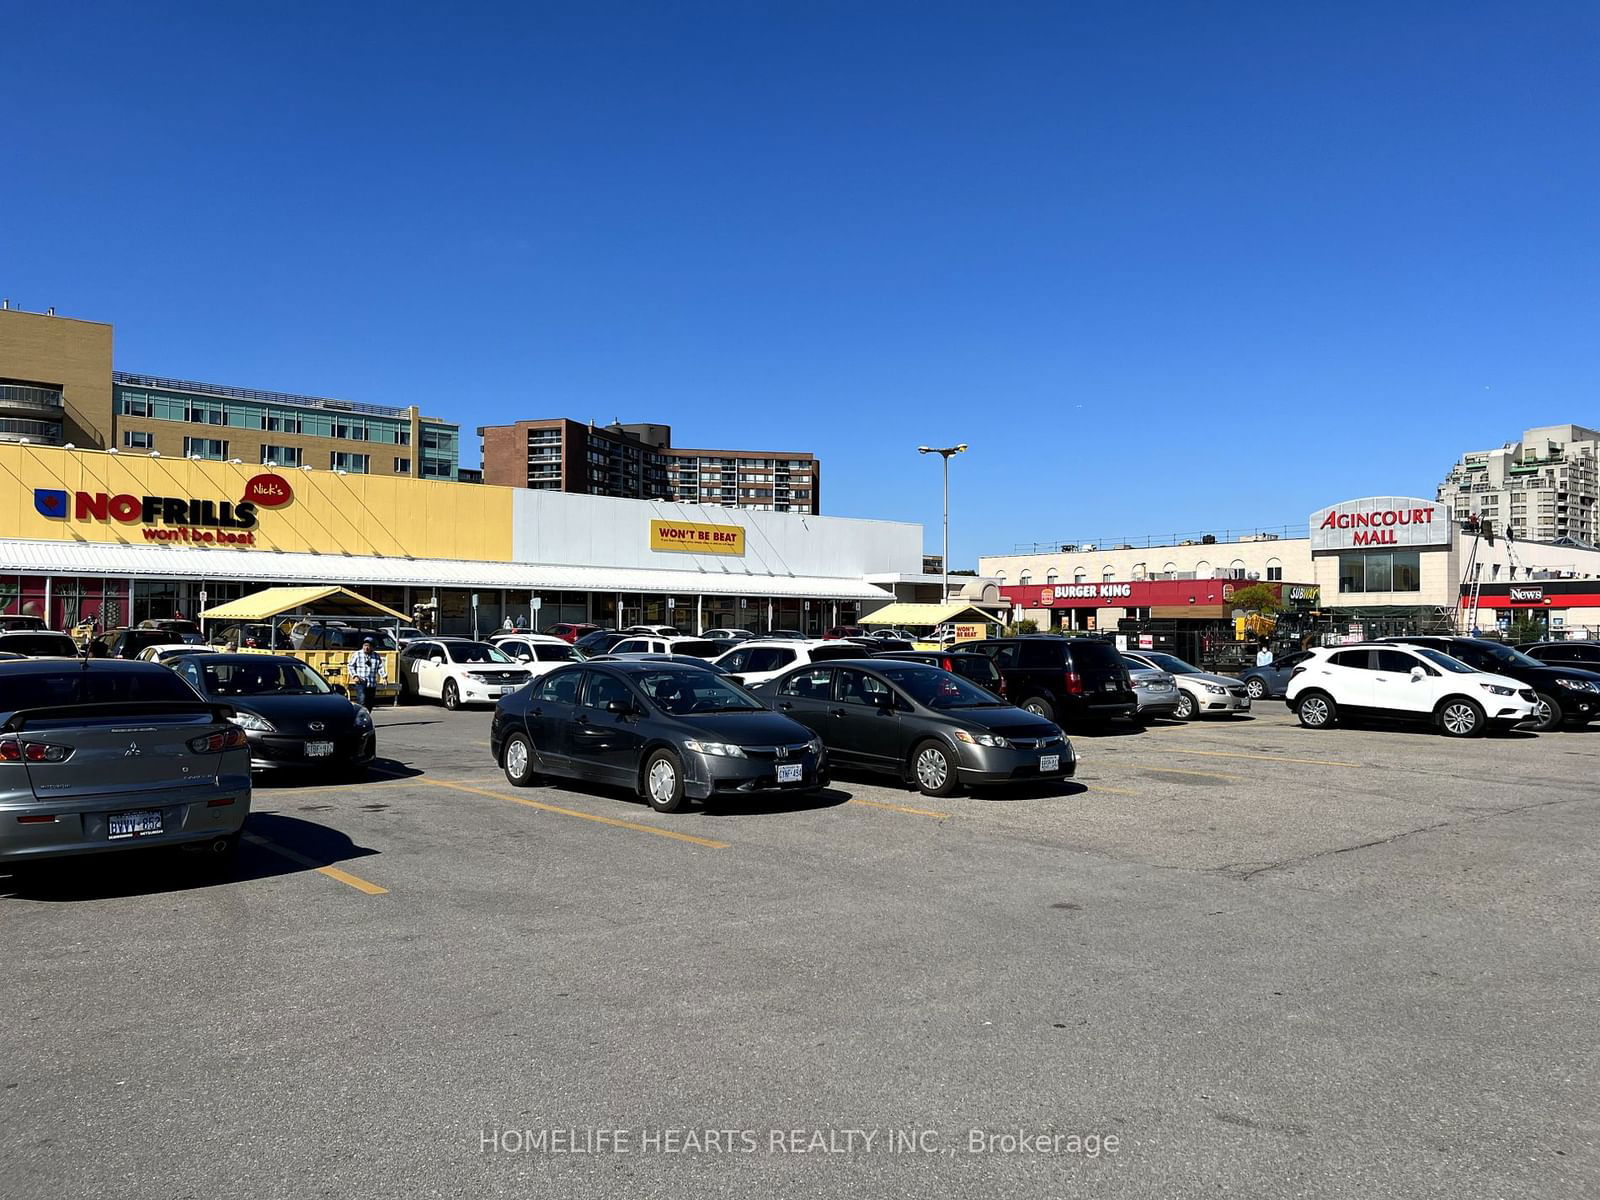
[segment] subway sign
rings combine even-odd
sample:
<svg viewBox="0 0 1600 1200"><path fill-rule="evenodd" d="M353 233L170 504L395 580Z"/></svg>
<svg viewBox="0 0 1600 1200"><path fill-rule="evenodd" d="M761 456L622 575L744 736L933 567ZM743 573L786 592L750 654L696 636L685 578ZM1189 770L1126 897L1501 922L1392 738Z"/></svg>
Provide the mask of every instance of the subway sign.
<svg viewBox="0 0 1600 1200"><path fill-rule="evenodd" d="M1412 547L1449 544L1454 534L1449 506L1425 499L1402 497L1370 497L1343 502L1312 514L1309 522L1311 550L1316 552L1373 547Z"/></svg>
<svg viewBox="0 0 1600 1200"><path fill-rule="evenodd" d="M225 545L254 546L259 502L119 493L95 492L47 488L34 489L35 508L41 515L58 520L107 524L112 522L139 528L147 542L208 546ZM280 480L284 496L292 495L286 482ZM250 481L253 491L263 477Z"/></svg>

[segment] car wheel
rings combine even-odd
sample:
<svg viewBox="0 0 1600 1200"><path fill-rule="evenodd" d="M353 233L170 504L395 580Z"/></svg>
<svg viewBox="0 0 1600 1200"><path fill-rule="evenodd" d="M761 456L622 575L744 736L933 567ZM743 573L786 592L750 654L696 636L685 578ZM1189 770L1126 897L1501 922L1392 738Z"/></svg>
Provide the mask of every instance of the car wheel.
<svg viewBox="0 0 1600 1200"><path fill-rule="evenodd" d="M1192 695L1185 690L1180 690L1177 706L1173 715L1177 720L1192 720L1197 716L1198 708Z"/></svg>
<svg viewBox="0 0 1600 1200"><path fill-rule="evenodd" d="M925 795L938 797L949 796L959 787L959 781L951 752L940 743L930 741L920 744L913 752L912 761L913 777L919 790Z"/></svg>
<svg viewBox="0 0 1600 1200"><path fill-rule="evenodd" d="M1337 707L1335 701L1325 693L1318 691L1304 693L1297 701L1295 711L1302 726L1311 729L1323 729L1333 726L1337 720Z"/></svg>
<svg viewBox="0 0 1600 1200"><path fill-rule="evenodd" d="M535 780L534 769L534 752L529 738L521 733L516 733L509 738L502 753L502 766L507 779L513 785L523 787L531 785Z"/></svg>
<svg viewBox="0 0 1600 1200"><path fill-rule="evenodd" d="M1534 727L1537 732L1546 732L1557 729L1564 722L1565 714L1559 702L1553 695L1538 692L1535 697L1534 716L1537 722Z"/></svg>
<svg viewBox="0 0 1600 1200"><path fill-rule="evenodd" d="M1055 707L1046 697L1036 696L1024 701L1020 707L1025 711L1053 722L1057 720Z"/></svg>
<svg viewBox="0 0 1600 1200"><path fill-rule="evenodd" d="M442 702L447 710L455 711L462 707L458 687L454 680L448 680L444 683L441 693Z"/></svg>
<svg viewBox="0 0 1600 1200"><path fill-rule="evenodd" d="M681 762L675 754L668 750L662 749L654 752L646 760L642 774L644 796L652 808L659 812L667 813L676 812L684 803L684 785Z"/></svg>
<svg viewBox="0 0 1600 1200"><path fill-rule="evenodd" d="M1246 693L1252 701L1259 701L1265 699L1267 695L1267 688L1265 682L1259 677L1251 677L1246 682Z"/></svg>
<svg viewBox="0 0 1600 1200"><path fill-rule="evenodd" d="M1437 718L1440 730L1446 736L1456 738L1472 737L1482 733L1485 725L1485 715L1483 709L1474 701L1460 696L1446 700L1440 707Z"/></svg>

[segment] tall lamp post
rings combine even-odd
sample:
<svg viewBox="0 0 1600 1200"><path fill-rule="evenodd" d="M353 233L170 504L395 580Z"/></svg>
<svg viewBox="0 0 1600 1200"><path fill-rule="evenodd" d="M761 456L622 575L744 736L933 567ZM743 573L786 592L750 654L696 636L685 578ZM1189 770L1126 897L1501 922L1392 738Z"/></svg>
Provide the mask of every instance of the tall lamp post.
<svg viewBox="0 0 1600 1200"><path fill-rule="evenodd" d="M963 443L952 447L938 448L926 446L918 446L919 455L936 454L941 456L943 464L943 551L941 563L943 572L943 586L940 604L948 602L949 567L948 559L949 511L949 461L954 455L967 451L968 445Z"/></svg>

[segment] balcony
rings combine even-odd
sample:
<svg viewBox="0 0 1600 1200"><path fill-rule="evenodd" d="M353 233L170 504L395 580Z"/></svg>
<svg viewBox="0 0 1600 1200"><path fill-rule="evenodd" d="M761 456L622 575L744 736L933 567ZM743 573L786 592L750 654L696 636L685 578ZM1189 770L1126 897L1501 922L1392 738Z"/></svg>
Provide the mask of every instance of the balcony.
<svg viewBox="0 0 1600 1200"><path fill-rule="evenodd" d="M0 415L6 416L58 422L62 419L64 410L62 393L60 389L24 384L0 384Z"/></svg>

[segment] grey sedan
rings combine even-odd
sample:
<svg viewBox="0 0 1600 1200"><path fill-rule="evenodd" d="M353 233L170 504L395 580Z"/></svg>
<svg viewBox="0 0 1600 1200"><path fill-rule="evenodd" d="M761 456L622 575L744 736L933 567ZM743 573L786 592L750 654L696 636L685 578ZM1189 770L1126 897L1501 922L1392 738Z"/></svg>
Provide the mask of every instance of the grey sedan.
<svg viewBox="0 0 1600 1200"><path fill-rule="evenodd" d="M1312 652L1303 650L1274 659L1271 663L1255 666L1242 673L1240 677L1250 698L1254 700L1283 698L1294 668L1310 658Z"/></svg>
<svg viewBox="0 0 1600 1200"><path fill-rule="evenodd" d="M0 663L0 870L63 857L169 845L203 849L216 866L226 865L236 849L251 801L249 752L243 730L229 721L233 709L205 701L166 667L116 658L83 662L42 659Z"/></svg>
<svg viewBox="0 0 1600 1200"><path fill-rule="evenodd" d="M1180 720L1189 720L1204 715L1230 715L1250 712L1251 700L1245 685L1237 678L1209 673L1173 655L1155 651L1126 652L1125 659L1144 667L1168 672L1173 676L1179 690L1178 705L1174 715Z"/></svg>
<svg viewBox="0 0 1600 1200"><path fill-rule="evenodd" d="M1135 720L1146 721L1175 715L1180 705L1180 693L1172 673L1147 667L1134 660L1125 658L1137 702Z"/></svg>

